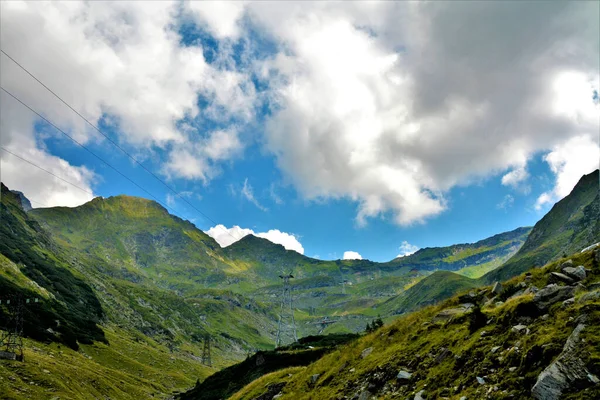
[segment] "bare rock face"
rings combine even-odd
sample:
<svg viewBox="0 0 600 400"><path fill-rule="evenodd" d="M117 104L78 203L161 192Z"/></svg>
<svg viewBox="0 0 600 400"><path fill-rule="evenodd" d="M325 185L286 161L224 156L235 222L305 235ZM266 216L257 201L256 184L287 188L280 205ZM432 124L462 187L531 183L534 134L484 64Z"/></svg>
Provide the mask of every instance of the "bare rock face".
<svg viewBox="0 0 600 400"><path fill-rule="evenodd" d="M584 266L579 265L581 266L575 267L567 267L562 270L562 272L568 276L576 281L581 281L585 279L587 275L586 271L584 267Z"/></svg>
<svg viewBox="0 0 600 400"><path fill-rule="evenodd" d="M538 291L535 295L533 301L536 306L541 310L545 310L553 304L557 302L565 300L572 297L576 288L569 286L565 286L549 285L544 288Z"/></svg>
<svg viewBox="0 0 600 400"><path fill-rule="evenodd" d="M579 356L579 350L580 342L579 335L586 325L582 324L578 324L569 337L565 344L562 352L555 361L550 364L538 377L536 384L533 387L531 392L534 399L539 400L558 400L565 390L575 387L579 389L595 384L593 378L597 378L588 372L583 361Z"/></svg>

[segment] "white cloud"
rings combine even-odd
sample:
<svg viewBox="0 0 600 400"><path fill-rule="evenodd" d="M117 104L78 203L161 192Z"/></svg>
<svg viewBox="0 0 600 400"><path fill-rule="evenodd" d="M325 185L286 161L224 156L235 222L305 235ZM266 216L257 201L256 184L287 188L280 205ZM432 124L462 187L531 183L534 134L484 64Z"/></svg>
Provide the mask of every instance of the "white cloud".
<svg viewBox="0 0 600 400"><path fill-rule="evenodd" d="M396 222L404 225L422 221L445 210L444 193L451 188L516 167L515 172L505 176L504 185L521 183L523 191L527 190L525 164L535 154L563 144L575 136L598 132L598 110L593 106L592 89L597 88L598 28L598 4L584 3L555 4L486 2L453 4L441 2L389 2L383 3L322 4L302 7L253 4L252 18L267 28L284 46L266 68L279 78L275 100L278 109L267 125L267 147L276 155L279 166L304 197L311 199L348 198L358 202L357 222L392 211Z"/></svg>
<svg viewBox="0 0 600 400"><path fill-rule="evenodd" d="M228 121L232 119L247 121L253 113L255 95L253 85L245 73L221 68L207 63L200 46L183 47L177 32L179 6L178 2L119 2L113 3L91 2L14 2L1 2L1 47L95 125L105 116L117 126L118 140L136 149L142 156L154 148L164 149L170 158L162 171L174 177L208 180L218 172L218 164L238 154L242 146L233 127L212 132L199 125L190 130L182 129L177 125L182 119ZM88 125L6 57L1 55L2 86L82 142L101 139ZM8 148L27 152L43 152L47 162L51 157L36 141L33 128L37 117L3 93L2 97L3 133L2 144ZM50 184L45 183L38 188L30 183L28 187L31 197L46 197ZM2 165L7 165L3 179L17 181L16 177L6 177L7 171L18 170L18 164L2 154ZM63 165L60 176L72 174L74 167L61 163L54 157L54 166ZM199 94L209 100L209 107L202 111L197 104ZM67 199L64 205L78 203ZM80 196L70 189L69 196Z"/></svg>
<svg viewBox="0 0 600 400"><path fill-rule="evenodd" d="M513 206L514 202L514 198L512 195L508 194L506 195L505 195L503 199L498 203L496 207L499 209L501 209L505 210Z"/></svg>
<svg viewBox="0 0 600 400"><path fill-rule="evenodd" d="M538 210L546 204L555 202L568 195L582 176L591 172L599 168L600 160L600 147L597 141L586 135L572 138L561 146L556 146L553 151L547 154L544 159L549 165L556 177L555 185L553 189L540 195L537 200L535 206Z"/></svg>
<svg viewBox="0 0 600 400"><path fill-rule="evenodd" d="M275 229L265 232L257 233L256 236L270 240L271 242L283 245L286 249L295 251L301 254L304 254L304 249L303 247L295 235L284 232Z"/></svg>
<svg viewBox="0 0 600 400"><path fill-rule="evenodd" d="M504 175L501 180L502 185L511 187L525 194L529 194L531 190L530 185L526 183L529 177L529 174L524 166L520 166L512 170Z"/></svg>
<svg viewBox="0 0 600 400"><path fill-rule="evenodd" d="M400 246L399 248L400 252L397 256L397 258L400 257L404 257L413 254L420 249L418 246L413 245L406 241L403 241Z"/></svg>
<svg viewBox="0 0 600 400"><path fill-rule="evenodd" d="M210 31L219 39L237 37L240 32L239 21L244 11L244 1L189 1L185 3L191 15L202 25L207 24Z"/></svg>
<svg viewBox="0 0 600 400"><path fill-rule="evenodd" d="M306 200L348 199L357 203L356 222L363 224L373 217L389 217L402 226L421 222L446 210L445 193L453 187L503 173L503 185L527 189L526 163L539 152L561 153L574 138L585 137L597 146L599 106L592 101L592 92L599 89L597 64L600 41L597 2L407 2L314 2L310 3L242 2L76 2L58 3L2 1L2 48L23 63L92 122L108 115L118 126L118 139L143 155L156 148L167 155L161 172L170 177L208 182L220 172L220 165L239 156L247 144L240 133L254 121L255 112L266 100L272 112L258 140L274 155L286 181L290 182ZM91 129L2 55L2 85L84 141L92 139ZM199 45L182 46L177 29L182 15L217 37L218 62L207 63ZM591 159L563 162L557 154L546 161L556 167L557 187L542 198L558 198ZM28 136L26 151L45 151L33 135L33 116L21 112L11 119L9 131ZM257 35L273 41L274 56L252 51L236 54L243 62L233 62L233 43L252 44ZM268 82L268 92L257 94L252 78L256 72ZM2 144L17 150L16 133L3 134ZM203 110L198 107L199 95L210 105ZM3 155L2 164L18 165ZM2 113L11 102L2 98Z"/></svg>
<svg viewBox="0 0 600 400"><path fill-rule="evenodd" d="M226 228L223 224L219 224L204 232L208 235L214 238L218 242L221 247L226 247L239 240L245 236L250 234L254 234L254 230L242 228L236 225L230 228Z"/></svg>
<svg viewBox="0 0 600 400"><path fill-rule="evenodd" d="M346 260L361 260L363 259L361 255L357 252L353 251L345 251L343 254L343 259Z"/></svg>
<svg viewBox="0 0 600 400"><path fill-rule="evenodd" d="M239 240L247 235L252 234L258 237L264 238L276 244L280 244L289 250L293 250L301 254L304 254L304 249L302 245L299 241L296 235L273 229L266 232L259 232L257 233L250 229L242 228L236 225L231 228L226 228L224 225L220 224L209 229L206 233L217 241L221 247L226 247Z"/></svg>
<svg viewBox="0 0 600 400"><path fill-rule="evenodd" d="M166 196L166 204L171 208L175 206L175 196L170 193L169 192Z"/></svg>
<svg viewBox="0 0 600 400"><path fill-rule="evenodd" d="M253 188L248 182L248 178L246 178L243 185L241 192L242 196L257 207L258 208L263 211L267 211L268 209L260 204L254 195Z"/></svg>

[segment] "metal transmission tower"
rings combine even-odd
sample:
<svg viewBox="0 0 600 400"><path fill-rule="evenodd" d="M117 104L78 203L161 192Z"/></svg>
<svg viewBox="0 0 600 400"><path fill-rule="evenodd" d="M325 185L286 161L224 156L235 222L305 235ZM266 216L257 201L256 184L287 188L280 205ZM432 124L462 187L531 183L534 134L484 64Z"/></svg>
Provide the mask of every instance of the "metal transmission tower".
<svg viewBox="0 0 600 400"><path fill-rule="evenodd" d="M292 289L289 280L294 277L291 274L278 276L283 280L283 291L281 301L277 333L276 342L276 347L279 347L284 341L288 342L290 339L293 344L298 341L296 330L293 307L292 296Z"/></svg>
<svg viewBox="0 0 600 400"><path fill-rule="evenodd" d="M204 343L202 357L202 363L207 366L211 366L211 353L210 342L211 340L210 335L207 334L204 339Z"/></svg>
<svg viewBox="0 0 600 400"><path fill-rule="evenodd" d="M7 306L11 306L12 310L11 317L6 327L8 330L0 335L0 352L3 353L0 358L5 358L22 361L24 360L23 349L23 300L20 296L13 300L13 305L10 300L5 301ZM29 299L27 301L29 304Z"/></svg>

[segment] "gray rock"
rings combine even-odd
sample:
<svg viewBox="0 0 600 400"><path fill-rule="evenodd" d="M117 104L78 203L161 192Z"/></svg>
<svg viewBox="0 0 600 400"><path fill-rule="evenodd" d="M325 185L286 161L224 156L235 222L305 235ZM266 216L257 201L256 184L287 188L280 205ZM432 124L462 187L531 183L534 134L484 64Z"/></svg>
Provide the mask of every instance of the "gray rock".
<svg viewBox="0 0 600 400"><path fill-rule="evenodd" d="M320 376L320 374L313 374L315 375L311 375L310 379L310 383L314 385L318 380L318 379Z"/></svg>
<svg viewBox="0 0 600 400"><path fill-rule="evenodd" d="M495 282L492 288L492 292L496 294L500 294L502 292L503 288L501 283L499 282Z"/></svg>
<svg viewBox="0 0 600 400"><path fill-rule="evenodd" d="M481 385L484 385L486 383L484 379L484 378L477 376L476 378L477 382Z"/></svg>
<svg viewBox="0 0 600 400"><path fill-rule="evenodd" d="M556 283L561 282L568 283L566 284L571 284L575 282L576 281L572 278L562 273L556 272L551 272L550 275L549 280Z"/></svg>
<svg viewBox="0 0 600 400"><path fill-rule="evenodd" d="M462 398L461 396L459 400L467 400L467 397L466 396L462 396Z"/></svg>
<svg viewBox="0 0 600 400"><path fill-rule="evenodd" d="M400 380L410 380L412 376L413 375L409 372L404 370L400 370L397 376L397 379Z"/></svg>
<svg viewBox="0 0 600 400"><path fill-rule="evenodd" d="M358 400L369 400L372 396L372 394L367 390L363 390L360 394L358 398Z"/></svg>
<svg viewBox="0 0 600 400"><path fill-rule="evenodd" d="M539 310L544 310L546 309L556 302L565 300L572 297L576 288L568 286L558 286L553 284L547 286L536 293L534 297L533 301Z"/></svg>
<svg viewBox="0 0 600 400"><path fill-rule="evenodd" d="M417 392L414 398L414 400L425 400L423 396L424 394L424 390L419 390L421 391Z"/></svg>
<svg viewBox="0 0 600 400"><path fill-rule="evenodd" d="M492 346L491 353L493 353L497 352L500 348L500 346L494 346L493 348Z"/></svg>
<svg viewBox="0 0 600 400"><path fill-rule="evenodd" d="M509 368L510 373L511 372L514 372L517 368L518 367L513 367L515 366Z"/></svg>
<svg viewBox="0 0 600 400"><path fill-rule="evenodd" d="M589 378L590 373L586 369L584 361L580 357L580 333L585 328L585 324L578 324L569 337L564 345L562 353L539 375L536 383L531 390L532 396L537 400L558 400L564 391L574 387L582 389L595 383Z"/></svg>
<svg viewBox="0 0 600 400"><path fill-rule="evenodd" d="M563 306L569 306L575 303L575 298L570 298L568 299L563 301Z"/></svg>
<svg viewBox="0 0 600 400"><path fill-rule="evenodd" d="M527 332L527 326L520 324L512 327L511 330L513 332L521 334Z"/></svg>
<svg viewBox="0 0 600 400"><path fill-rule="evenodd" d="M363 358L363 359L370 355L372 353L373 349L374 348L371 347L364 349L361 354L361 358Z"/></svg>
<svg viewBox="0 0 600 400"><path fill-rule="evenodd" d="M561 271L565 274L576 281L581 281L585 279L587 275L584 266L581 265L577 267L566 267Z"/></svg>
<svg viewBox="0 0 600 400"><path fill-rule="evenodd" d="M600 379L591 373L587 375L589 381L593 383L593 384L597 384L600 383Z"/></svg>
<svg viewBox="0 0 600 400"><path fill-rule="evenodd" d="M561 270L568 267L573 267L573 261L570 259L561 264L560 268Z"/></svg>

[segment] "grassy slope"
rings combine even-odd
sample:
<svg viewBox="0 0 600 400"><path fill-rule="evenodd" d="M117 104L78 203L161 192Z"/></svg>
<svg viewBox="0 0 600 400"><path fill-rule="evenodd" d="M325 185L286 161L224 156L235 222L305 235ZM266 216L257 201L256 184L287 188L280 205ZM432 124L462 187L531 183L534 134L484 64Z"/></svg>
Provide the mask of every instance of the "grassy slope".
<svg viewBox="0 0 600 400"><path fill-rule="evenodd" d="M428 305L434 304L443 299L448 298L458 292L477 287L477 281L470 279L449 271L436 271L416 284L406 291L396 296L391 298L377 308L378 312L384 315L406 313Z"/></svg>
<svg viewBox="0 0 600 400"><path fill-rule="evenodd" d="M580 315L587 315L587 326L582 335L585 341L580 343L585 365L592 374L600 374L600 299L584 301L564 307L559 303L549 309L549 318L544 319L531 308L532 295L523 295L510 300L500 306L483 307L481 320L470 329L470 314L462 314L444 322L434 322L433 317L443 309L456 306L459 302L458 296L436 306L431 306L403 317L371 334L327 355L307 367L284 370L265 376L241 390L232 398L239 399L251 399L264 392L267 386L274 383L286 382L281 399L330 399L356 396L367 388L380 399L409 398L424 388L427 398L484 398L489 389L494 393L493 398L529 398L531 388L540 372L561 352L563 345L575 326ZM590 252L572 256L576 265L581 264L593 270L586 280L586 284L600 281L600 269ZM559 262L532 271L531 283L541 288L547 283L548 272L558 269ZM565 395L565 399L587 399L600 397L600 384L589 389ZM403 385L395 377L401 368L413 373L410 383ZM526 323L531 331L529 335L517 335L510 328L519 323ZM525 279L520 275L504 285L511 286ZM476 376L484 377L486 385L479 385ZM363 350L372 348L371 355L362 357ZM317 383L311 384L310 376L318 374ZM494 346L500 346L496 352L491 352ZM443 358L444 349L450 352Z"/></svg>
<svg viewBox="0 0 600 400"><path fill-rule="evenodd" d="M49 392L76 399L105 397L129 399L148 398L159 393L165 394L188 387L198 378L203 379L216 369L203 366L199 361L204 333L210 333L213 338L212 364L218 368L237 362L251 349L271 347L275 328L275 316L260 303L226 290L207 290L198 287L184 298L175 291L158 287L150 280L135 279L135 275L124 273L121 265L71 247L65 248L53 240L39 224L21 209L14 196L3 187L0 253L0 296L21 295L41 298L41 303L25 306L25 336L45 341L26 341L25 363L0 361L0 392L11 398L45 398ZM4 301L0 307L1 324L11 317L12 312ZM60 354L57 347L66 343L71 349L63 345Z"/></svg>
<svg viewBox="0 0 600 400"><path fill-rule="evenodd" d="M590 174L583 176L569 195L555 204L552 208L534 227L521 249L507 262L501 267L483 276L484 281L490 283L496 280L502 280L518 274L532 267L542 265L565 254L570 254L600 240L600 211L599 170Z"/></svg>

